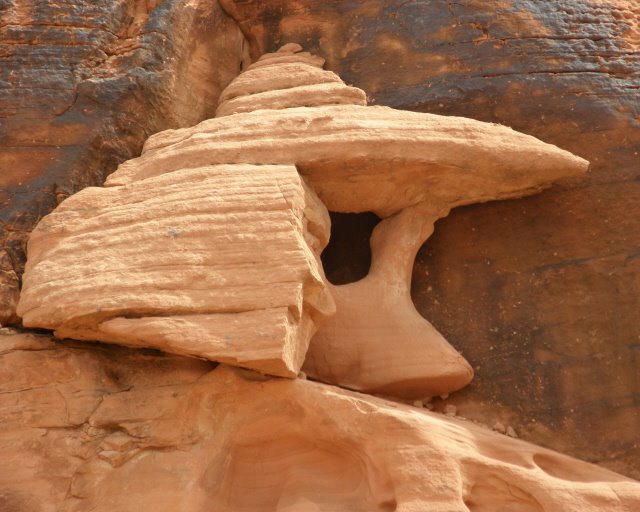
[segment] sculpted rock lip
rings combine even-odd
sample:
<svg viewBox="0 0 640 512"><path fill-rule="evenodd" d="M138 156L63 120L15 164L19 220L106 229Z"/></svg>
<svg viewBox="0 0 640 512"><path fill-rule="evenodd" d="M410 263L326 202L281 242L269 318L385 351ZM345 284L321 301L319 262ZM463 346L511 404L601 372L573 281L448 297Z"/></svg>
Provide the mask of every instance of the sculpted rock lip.
<svg viewBox="0 0 640 512"><path fill-rule="evenodd" d="M191 165L206 165L220 163L293 163L309 181L330 210L340 212L374 211L385 218L407 206L427 200L451 207L496 199L521 196L539 191L558 179L580 175L588 169L588 162L566 151L506 127L467 119L401 111L385 107L348 105L304 107L279 110L261 110L208 120L192 128L162 132L147 140L142 157L125 162L107 179L106 186L118 185L179 169L187 159Z"/></svg>

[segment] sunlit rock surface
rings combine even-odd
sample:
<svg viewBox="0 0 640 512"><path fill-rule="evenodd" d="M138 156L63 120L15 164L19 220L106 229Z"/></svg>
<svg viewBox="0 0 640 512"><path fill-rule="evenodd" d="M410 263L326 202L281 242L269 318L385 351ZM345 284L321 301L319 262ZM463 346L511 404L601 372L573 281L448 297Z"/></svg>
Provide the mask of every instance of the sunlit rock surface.
<svg viewBox="0 0 640 512"><path fill-rule="evenodd" d="M300 369L317 322L334 312L334 304L324 282L318 255L328 240L329 220L326 209L292 166L221 165L192 168L185 159L185 169L114 188L88 188L66 200L39 224L30 237L29 256L18 310L25 326L53 329L58 337L100 341L152 348L235 364L275 375L295 376Z"/></svg>

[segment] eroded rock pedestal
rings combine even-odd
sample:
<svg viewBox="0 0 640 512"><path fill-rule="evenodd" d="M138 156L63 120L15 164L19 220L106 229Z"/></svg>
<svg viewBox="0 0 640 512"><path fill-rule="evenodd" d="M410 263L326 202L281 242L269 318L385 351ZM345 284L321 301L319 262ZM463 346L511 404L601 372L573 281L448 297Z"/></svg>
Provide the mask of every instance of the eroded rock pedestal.
<svg viewBox="0 0 640 512"><path fill-rule="evenodd" d="M296 44L264 57L239 76L223 91L217 117L186 129L164 131L149 138L140 157L123 163L106 181L107 192L94 189L82 196L89 207L99 206L102 194L115 197L132 186L146 189L151 196L158 178L178 183L187 170L220 165L250 165L263 167L266 180L274 178L266 164L295 166L329 210L340 212L375 212L385 218L371 240L374 253L371 275L357 284L330 288L339 305L335 316L313 340L305 370L313 377L350 388L409 397L421 397L448 393L467 385L474 374L470 366L414 308L410 296L411 271L417 250L432 232L435 221L459 205L531 194L550 186L556 179L583 174L589 163L563 150L506 127L459 118L420 114L364 105L364 93L344 84L336 74L321 69L322 61L302 52ZM162 328L158 320L105 322L97 331L92 324L105 321L103 308L89 295L85 308L100 308L97 321L70 307L60 308L58 321L33 302L54 303L53 297L66 294L65 281L81 282L90 266L91 257L83 257L75 268L61 264L57 253L42 251L47 242L39 229L31 240L29 262L19 310L27 326L57 328L59 336L133 344L136 336L123 333L142 326L148 335L139 340L157 348L171 348L171 344L159 341ZM155 231L156 248L170 223L176 234L189 232L188 217L172 218L169 210L155 212L164 227ZM160 298L132 305L132 316L156 316L152 308L176 308L169 293ZM200 295L201 305L184 301L175 314L186 315L219 308L222 297ZM262 240L246 235L256 227L231 224L229 231L248 242L242 246L253 255L260 253ZM112 316L123 316L127 312L125 290L111 289L112 298L123 311ZM157 272L145 264L138 271L142 280L153 288ZM72 227L70 233L60 232L51 236L57 245L73 243L73 231L84 227ZM224 290L224 276L211 275L202 281ZM86 237L102 238L98 222L86 227ZM254 208L250 193L237 202L245 211ZM69 267L56 281L47 277L49 269ZM201 196L215 203L218 192L205 189ZM182 248L191 260L201 255L187 244ZM190 353L228 361L200 348ZM306 342L300 344L302 354L314 329L303 327ZM181 336L190 331L182 329L172 320L171 330ZM261 286L245 290L247 296L257 293L264 300ZM146 228L133 224L131 230L147 238ZM76 207L73 197L59 209ZM185 339L179 352L184 353L191 342ZM232 290L225 295L234 311ZM202 224L202 244L209 236ZM217 244L214 225L210 243ZM90 208L87 217L101 217ZM76 219L65 219L66 225L76 225ZM282 265L289 256L282 247ZM92 259L103 260L98 250ZM115 250L109 260L119 257Z"/></svg>

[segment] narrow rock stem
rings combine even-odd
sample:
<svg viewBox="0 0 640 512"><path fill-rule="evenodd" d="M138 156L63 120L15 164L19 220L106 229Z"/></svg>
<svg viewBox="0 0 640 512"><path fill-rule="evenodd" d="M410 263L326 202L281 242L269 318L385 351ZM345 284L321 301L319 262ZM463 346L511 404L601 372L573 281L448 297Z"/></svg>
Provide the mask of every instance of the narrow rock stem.
<svg viewBox="0 0 640 512"><path fill-rule="evenodd" d="M398 213L381 221L376 227L371 237L370 243L372 254L372 259L369 277L384 280L387 291L400 295L410 296L410 288L413 265L418 250L433 232L435 222L448 214L450 208L423 202L404 209Z"/></svg>

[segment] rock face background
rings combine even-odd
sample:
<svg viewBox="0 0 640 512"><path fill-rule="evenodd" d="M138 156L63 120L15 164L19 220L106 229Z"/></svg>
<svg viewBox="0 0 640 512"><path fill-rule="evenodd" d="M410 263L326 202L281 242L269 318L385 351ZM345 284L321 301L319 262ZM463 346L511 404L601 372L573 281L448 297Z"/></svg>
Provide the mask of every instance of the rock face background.
<svg viewBox="0 0 640 512"><path fill-rule="evenodd" d="M239 71L243 40L237 25L223 13L215 2L196 0L133 0L53 2L22 0L10 0L0 4L0 323L13 320L19 280L24 264L24 248L28 234L40 218L54 208L65 197L90 185L97 185L124 160L138 155L144 141L151 134L164 129L191 125L214 114L220 92Z"/></svg>
<svg viewBox="0 0 640 512"><path fill-rule="evenodd" d="M435 233L419 253L414 272L413 295L417 307L473 365L477 375L470 386L452 398L462 414L492 422L500 418L528 439L640 478L640 448L637 437L640 426L640 322L640 217L636 208L640 198L640 26L640 6L634 1L555 0L544 2L513 0L323 2L316 0L226 3L249 37L255 54L272 50L285 41L295 41L327 59L327 66L348 83L366 90L371 102L409 110L463 116L504 124L568 150L593 162L587 178L569 181L536 197L461 208L436 225ZM354 249L352 239L364 240L363 229L370 228L365 219L344 237L350 243L330 245L328 259L341 262L327 274L343 281L366 268L367 244Z"/></svg>
<svg viewBox="0 0 640 512"><path fill-rule="evenodd" d="M236 23L211 2L193 0L52 3L17 1L0 4L0 168L0 287L0 322L12 320L26 236L37 220L67 195L91 184L98 184L124 160L138 153L147 135L165 128L190 125L213 114L219 92L238 72L244 51L238 23L250 43L246 50L254 56L292 40L327 59L327 67L367 92L371 102L412 110L464 116L502 123L578 154L594 164L587 178L569 181L537 197L461 208L436 226L436 232L420 253L414 271L415 304L473 365L477 376L469 388L451 398L461 414L491 423L498 419L515 427L521 437L639 478L640 330L637 315L640 298L640 216L636 214L640 196L640 108L639 7L631 0L496 1L324 2L313 0L254 2L221 2ZM357 259L360 250L345 244L329 250L356 258L355 263L332 270L346 279L367 263ZM346 239L363 238L360 227Z"/></svg>

